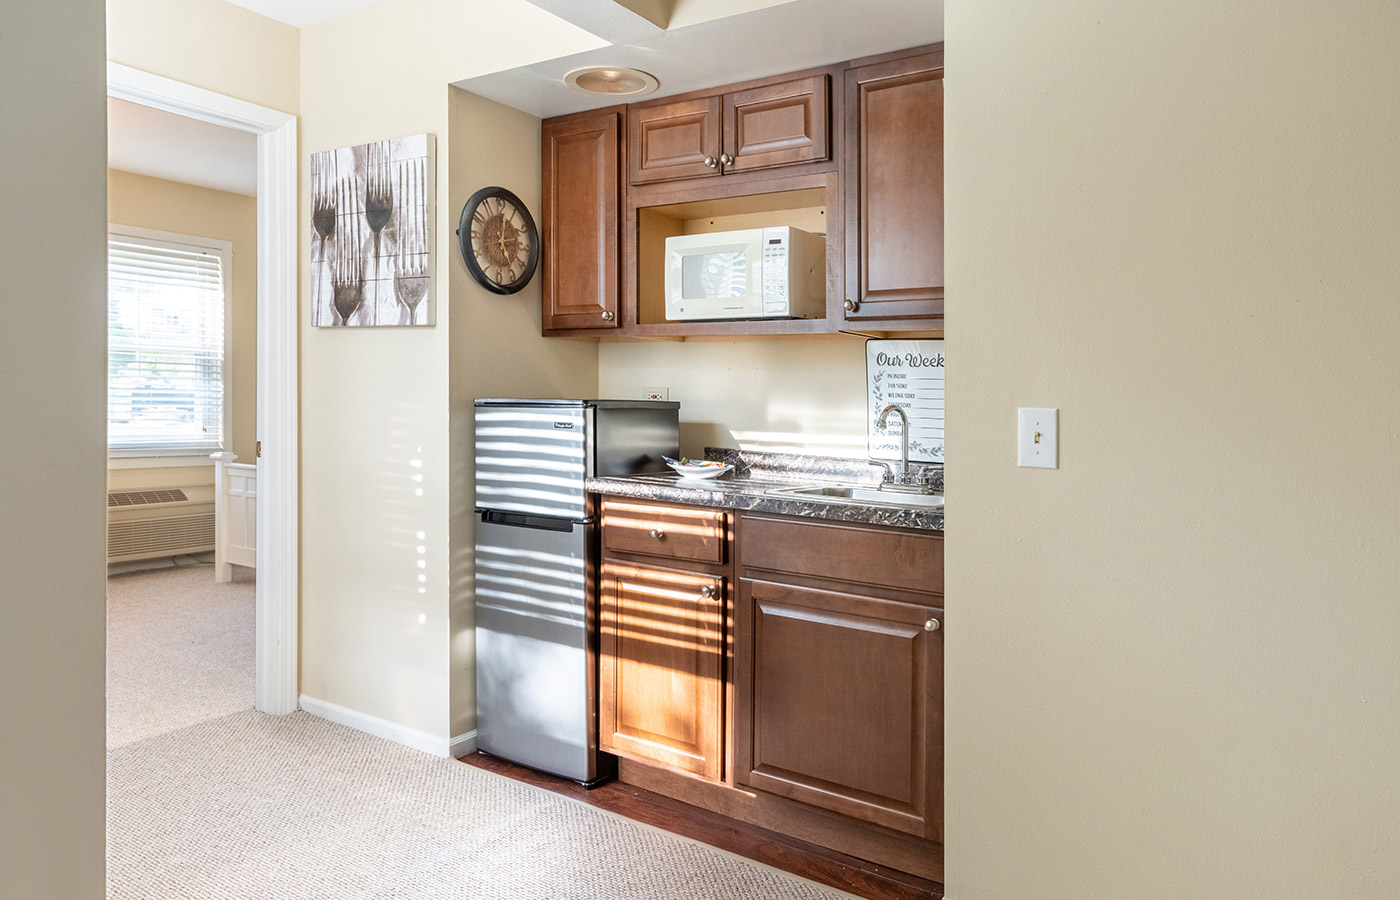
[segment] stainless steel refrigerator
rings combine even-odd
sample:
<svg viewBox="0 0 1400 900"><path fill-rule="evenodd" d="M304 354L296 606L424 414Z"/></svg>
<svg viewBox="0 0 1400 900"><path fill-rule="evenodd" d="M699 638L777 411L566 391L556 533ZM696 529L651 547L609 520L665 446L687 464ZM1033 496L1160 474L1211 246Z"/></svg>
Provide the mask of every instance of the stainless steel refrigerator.
<svg viewBox="0 0 1400 900"><path fill-rule="evenodd" d="M597 751L597 602L593 564L597 540L595 519L584 490L584 478L666 470L661 456L678 456L678 403L645 401L481 399L475 402L476 519L475 528L475 617L477 689L477 742L479 750L535 769L590 784L612 775L613 759Z"/></svg>

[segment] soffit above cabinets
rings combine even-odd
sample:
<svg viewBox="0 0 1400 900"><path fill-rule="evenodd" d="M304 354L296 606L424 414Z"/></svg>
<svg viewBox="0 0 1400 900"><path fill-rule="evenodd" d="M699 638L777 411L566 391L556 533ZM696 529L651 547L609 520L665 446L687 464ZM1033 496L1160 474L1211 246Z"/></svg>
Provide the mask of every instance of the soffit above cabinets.
<svg viewBox="0 0 1400 900"><path fill-rule="evenodd" d="M455 82L457 87L543 118L613 105L627 98L583 94L562 82L568 71L592 65L629 66L650 73L661 81L657 96L669 96L942 41L944 28L942 0L882 0L869 4L853 4L848 0L794 0L692 25L665 30L608 0L571 0L589 8L604 4L613 9L596 10L598 21L574 23L607 31L628 41L601 48ZM553 0L535 0L535 4L564 16L566 5ZM736 8L753 7L755 0L725 0Z"/></svg>
<svg viewBox="0 0 1400 900"><path fill-rule="evenodd" d="M233 4L295 27L303 28L357 9L372 5L382 0L228 0Z"/></svg>

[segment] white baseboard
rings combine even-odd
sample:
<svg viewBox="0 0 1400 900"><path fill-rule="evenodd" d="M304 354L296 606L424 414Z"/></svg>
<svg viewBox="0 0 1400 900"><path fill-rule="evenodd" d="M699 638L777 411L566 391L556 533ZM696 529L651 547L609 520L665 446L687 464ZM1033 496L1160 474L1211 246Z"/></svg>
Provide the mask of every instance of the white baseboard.
<svg viewBox="0 0 1400 900"><path fill-rule="evenodd" d="M459 758L476 752L477 746L477 733L475 729L451 738L450 742L449 755L454 758Z"/></svg>
<svg viewBox="0 0 1400 900"><path fill-rule="evenodd" d="M302 694L299 699L301 708L312 715L440 757L459 757L475 751L476 741L475 730L450 738L443 738L378 717Z"/></svg>

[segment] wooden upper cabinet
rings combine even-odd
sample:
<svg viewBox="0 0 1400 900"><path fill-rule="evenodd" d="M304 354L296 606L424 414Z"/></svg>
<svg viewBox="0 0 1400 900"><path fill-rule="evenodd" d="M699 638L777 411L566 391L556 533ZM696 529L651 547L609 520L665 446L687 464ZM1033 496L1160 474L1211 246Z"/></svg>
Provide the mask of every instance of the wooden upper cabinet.
<svg viewBox="0 0 1400 900"><path fill-rule="evenodd" d="M607 752L634 759L658 763L713 780L720 779L723 742L725 579L718 575L606 561L601 574L599 681L599 746Z"/></svg>
<svg viewBox="0 0 1400 900"><path fill-rule="evenodd" d="M542 181L543 203L542 244L542 331L619 327L620 145L620 111L616 109L544 124L542 131Z"/></svg>
<svg viewBox="0 0 1400 900"><path fill-rule="evenodd" d="M725 172L737 172L825 160L830 157L829 101L830 93L830 77L824 73L815 76L728 93L723 97L725 138Z"/></svg>
<svg viewBox="0 0 1400 900"><path fill-rule="evenodd" d="M828 160L831 156L830 101L830 75L820 74L682 100L645 102L628 106L630 184L637 185L705 177Z"/></svg>
<svg viewBox="0 0 1400 900"><path fill-rule="evenodd" d="M942 610L936 606L893 601L831 589L741 578L735 616L735 783L924 838L939 840L942 835Z"/></svg>
<svg viewBox="0 0 1400 900"><path fill-rule="evenodd" d="M846 277L845 318L857 320L942 316L944 296L943 221L943 63L941 50L849 69L845 74L845 151L843 165L846 212Z"/></svg>
<svg viewBox="0 0 1400 900"><path fill-rule="evenodd" d="M709 97L671 102L634 104L628 107L630 182L635 184L720 175L718 157L721 151L721 97L717 94Z"/></svg>

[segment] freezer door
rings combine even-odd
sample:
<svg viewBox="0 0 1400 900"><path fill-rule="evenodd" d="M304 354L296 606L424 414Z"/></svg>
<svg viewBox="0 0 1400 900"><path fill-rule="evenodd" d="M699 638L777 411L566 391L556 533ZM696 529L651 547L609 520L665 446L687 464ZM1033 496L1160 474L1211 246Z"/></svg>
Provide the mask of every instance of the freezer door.
<svg viewBox="0 0 1400 900"><path fill-rule="evenodd" d="M543 771L587 783L598 777L594 715L594 657L588 643L586 565L588 525L556 520L555 530L495 524L482 515L476 521L476 607L478 746L482 751Z"/></svg>
<svg viewBox="0 0 1400 900"><path fill-rule="evenodd" d="M477 406L476 411L476 507L574 519L584 518L584 481L589 473L590 452L588 428L593 410L578 407Z"/></svg>

